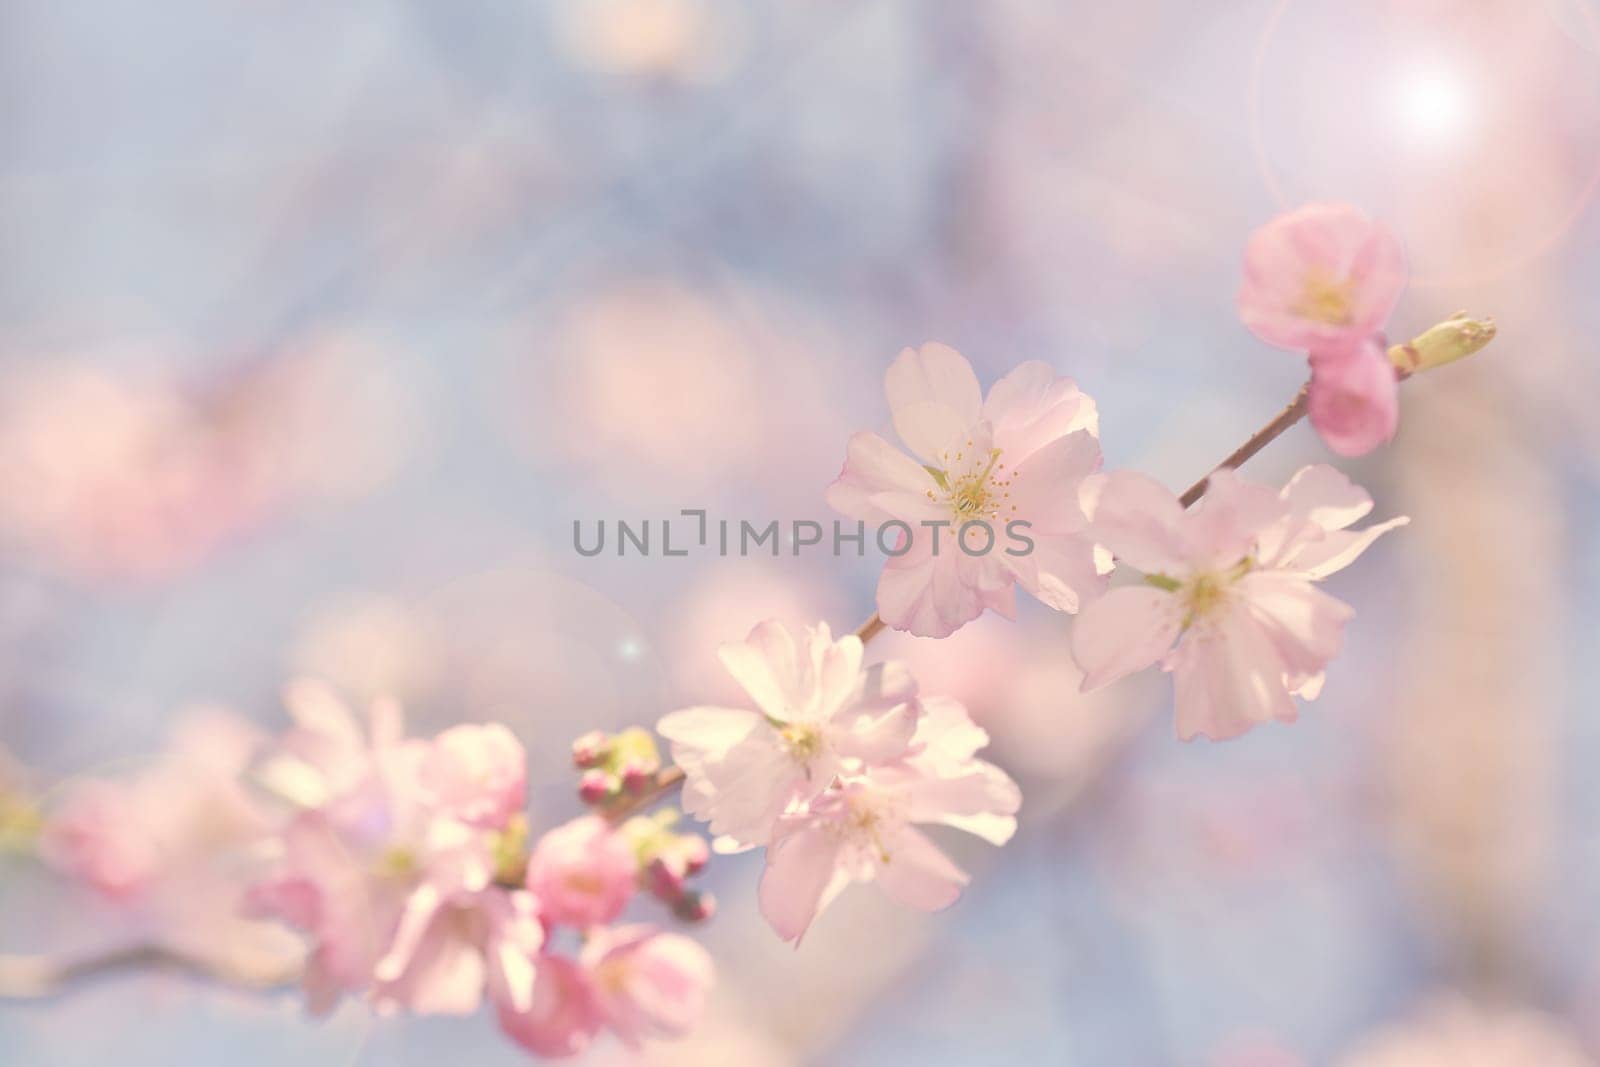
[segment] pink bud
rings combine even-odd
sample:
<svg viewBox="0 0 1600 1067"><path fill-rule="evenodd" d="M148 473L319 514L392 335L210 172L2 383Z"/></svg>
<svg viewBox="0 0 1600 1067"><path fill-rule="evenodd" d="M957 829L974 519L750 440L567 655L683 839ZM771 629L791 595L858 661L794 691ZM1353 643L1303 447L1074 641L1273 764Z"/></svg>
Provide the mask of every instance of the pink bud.
<svg viewBox="0 0 1600 1067"><path fill-rule="evenodd" d="M631 763L622 769L621 776L621 784L623 789L630 794L636 796L641 795L648 790L653 783L654 773L638 763Z"/></svg>
<svg viewBox="0 0 1600 1067"><path fill-rule="evenodd" d="M610 737L599 730L586 733L575 740L572 746L572 758L575 766L581 769L592 768L604 761L609 755L612 747Z"/></svg>
<svg viewBox="0 0 1600 1067"><path fill-rule="evenodd" d="M704 839L697 836L685 835L679 839L679 843L686 873L690 875L698 874L706 865L709 859L709 849Z"/></svg>
<svg viewBox="0 0 1600 1067"><path fill-rule="evenodd" d="M687 891L678 899L673 908L674 914L685 921L696 922L708 920L716 913L716 901L714 896L708 892L696 891Z"/></svg>
<svg viewBox="0 0 1600 1067"><path fill-rule="evenodd" d="M662 858L658 857L651 861L646 870L646 884L652 893L667 904L676 903L683 895L685 891L684 877Z"/></svg>
<svg viewBox="0 0 1600 1067"><path fill-rule="evenodd" d="M615 779L605 771L596 768L588 770L581 776L578 790L580 799L587 804L598 804L609 798L614 792L616 785Z"/></svg>

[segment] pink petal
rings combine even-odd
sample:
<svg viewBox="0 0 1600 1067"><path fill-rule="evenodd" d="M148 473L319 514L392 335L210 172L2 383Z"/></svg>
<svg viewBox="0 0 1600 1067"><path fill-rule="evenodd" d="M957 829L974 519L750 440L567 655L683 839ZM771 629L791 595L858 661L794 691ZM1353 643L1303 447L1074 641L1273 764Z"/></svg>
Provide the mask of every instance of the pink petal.
<svg viewBox="0 0 1600 1067"><path fill-rule="evenodd" d="M829 728L828 736L834 748L842 757L859 759L868 764L887 762L905 753L917 728L919 708L914 702L902 704L878 715L848 713L842 717L845 721Z"/></svg>
<svg viewBox="0 0 1600 1067"><path fill-rule="evenodd" d="M923 834L912 827L905 826L885 836L884 844L887 862L880 856L876 871L876 880L881 889L896 903L921 911L937 911L949 906L957 900L969 877Z"/></svg>
<svg viewBox="0 0 1600 1067"><path fill-rule="evenodd" d="M1317 588L1305 577L1277 572L1259 572L1247 575L1238 582L1237 590L1252 615L1268 635L1292 679L1303 679L1319 674L1339 652L1344 625L1355 613L1349 606Z"/></svg>
<svg viewBox="0 0 1600 1067"><path fill-rule="evenodd" d="M744 738L761 723L761 716L749 710L702 706L684 709L664 715L656 724L656 731L670 741L704 753L724 753Z"/></svg>
<svg viewBox="0 0 1600 1067"><path fill-rule="evenodd" d="M1192 561L1197 568L1222 569L1230 567L1251 553L1261 535L1288 516L1289 509L1277 492L1265 486L1245 481L1235 471L1224 469L1210 476L1205 495L1184 520L1184 531L1189 544Z"/></svg>
<svg viewBox="0 0 1600 1067"><path fill-rule="evenodd" d="M1108 549L1125 564L1145 573L1175 573L1183 571L1187 564L1187 550L1181 534L1184 512L1173 493L1149 477L1135 472L1117 471L1097 480L1092 505L1090 533L1094 540Z"/></svg>
<svg viewBox="0 0 1600 1067"><path fill-rule="evenodd" d="M994 765L974 760L956 777L926 777L905 790L906 819L919 823L933 822L951 826L976 835L997 846L1006 843L1014 834L1016 827L1015 815L1021 809L1022 795L1015 781Z"/></svg>
<svg viewBox="0 0 1600 1067"><path fill-rule="evenodd" d="M990 742L989 735L980 727L975 724L962 704L950 697L940 696L924 698L920 703L923 713L912 741L939 764L954 765L967 761Z"/></svg>
<svg viewBox="0 0 1600 1067"><path fill-rule="evenodd" d="M722 645L718 653L723 665L766 715L785 722L796 712L796 704L803 703L807 694L802 672L809 673L809 662L804 662L793 633L784 625L774 620L766 620L756 625L743 642L733 642Z"/></svg>
<svg viewBox="0 0 1600 1067"><path fill-rule="evenodd" d="M1254 726L1271 720L1293 721L1297 711L1284 683L1285 665L1265 631L1244 611L1234 610L1221 615L1205 625L1192 628L1164 664L1174 675L1177 735L1184 741L1203 735L1217 742L1239 736Z"/></svg>
<svg viewBox="0 0 1600 1067"><path fill-rule="evenodd" d="M845 464L840 475L826 490L826 499L830 507L848 516L878 526L894 517L906 521L923 511L927 492L937 485L924 467L875 433L859 432L850 437Z"/></svg>
<svg viewBox="0 0 1600 1067"><path fill-rule="evenodd" d="M840 838L819 827L808 827L788 834L768 848L766 865L760 881L758 895L761 912L782 940L798 942L820 910L824 894L835 875L840 855Z"/></svg>
<svg viewBox="0 0 1600 1067"><path fill-rule="evenodd" d="M1398 382L1393 368L1379 344L1370 341L1352 349L1313 352L1311 388L1308 409L1311 422L1330 449L1343 456L1360 456L1393 439L1398 423Z"/></svg>
<svg viewBox="0 0 1600 1067"><path fill-rule="evenodd" d="M1014 466L1009 489L1011 510L1003 511L997 535L1003 535L1003 520L1014 518L1029 521L1035 534L1074 533L1084 529L1087 519L1080 503L1078 489L1084 479L1099 470L1102 460L1099 442L1091 435L1080 431L1052 441Z"/></svg>
<svg viewBox="0 0 1600 1067"><path fill-rule="evenodd" d="M904 349L886 373L886 391L896 431L910 449L928 463L942 467L946 464L940 453L952 442L966 433L979 419L982 402L980 386L970 365L958 352L942 344L927 343L920 350Z"/></svg>
<svg viewBox="0 0 1600 1067"><path fill-rule="evenodd" d="M931 531L920 531L909 551L885 564L877 589L878 614L888 626L920 636L944 638L984 612L986 605L983 593L963 578L963 555L950 541L948 535L941 537L940 554L935 556L932 550Z"/></svg>
<svg viewBox="0 0 1600 1067"><path fill-rule="evenodd" d="M1001 450L1008 463L1015 466L1052 441L1080 430L1097 435L1098 419L1094 401L1081 392L1071 378L1059 376L1047 363L1030 361L1018 366L992 386L982 409L982 418L993 426L993 445Z"/></svg>
<svg viewBox="0 0 1600 1067"><path fill-rule="evenodd" d="M574 1055L586 1048L599 1028L601 1021L592 986L582 969L574 961L559 956L545 955L538 958L531 1005L527 1011L510 1010L506 1005L499 1005L498 1017L502 1030L518 1044L538 1056L554 1058Z"/></svg>
<svg viewBox="0 0 1600 1067"><path fill-rule="evenodd" d="M1296 570L1314 579L1321 579L1350 565L1379 537L1391 530L1407 525L1410 517L1401 516L1357 531L1339 530L1330 532L1320 541L1305 547L1293 557L1292 564Z"/></svg>
<svg viewBox="0 0 1600 1067"><path fill-rule="evenodd" d="M1305 466L1293 476L1280 494L1296 515L1309 519L1325 530L1340 530L1358 521L1372 510L1373 502L1369 494L1334 467L1324 464Z"/></svg>
<svg viewBox="0 0 1600 1067"><path fill-rule="evenodd" d="M1299 352L1360 342L1382 329L1407 281L1403 251L1393 233L1349 204L1313 204L1272 220L1252 234L1245 251L1243 280L1237 301L1241 320L1262 342ZM1348 315L1343 322L1327 323L1305 316L1300 309L1310 277L1345 285L1349 298Z"/></svg>
<svg viewBox="0 0 1600 1067"><path fill-rule="evenodd" d="M1144 584L1113 589L1083 608L1073 626L1071 638L1071 653L1084 675L1082 690L1087 691L1099 688L1155 663L1171 648L1182 627L1182 609L1175 595Z"/></svg>

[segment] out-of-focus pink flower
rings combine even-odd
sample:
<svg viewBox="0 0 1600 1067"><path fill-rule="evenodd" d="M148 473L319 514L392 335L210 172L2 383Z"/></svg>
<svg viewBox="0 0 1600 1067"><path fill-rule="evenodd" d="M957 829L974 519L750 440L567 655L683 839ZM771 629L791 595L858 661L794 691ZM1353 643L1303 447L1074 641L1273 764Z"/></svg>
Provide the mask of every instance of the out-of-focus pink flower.
<svg viewBox="0 0 1600 1067"><path fill-rule="evenodd" d="M410 860L399 849L374 856L353 849L322 813L309 812L295 818L280 836L281 854L273 874L251 886L246 900L249 914L279 919L306 935L310 950L302 982L310 1012L321 1015L333 1010L342 994L365 991L371 984L374 965L384 952L397 925L408 882Z"/></svg>
<svg viewBox="0 0 1600 1067"><path fill-rule="evenodd" d="M892 900L918 910L935 911L954 903L969 878L915 826L932 823L953 826L1000 846L1014 834L1022 796L1015 783L998 768L974 757L987 738L954 700L925 701L928 712L919 725L911 755L846 780L778 821L758 896L763 914L782 939L798 942L818 914L850 883L876 882Z"/></svg>
<svg viewBox="0 0 1600 1067"><path fill-rule="evenodd" d="M260 485L234 466L226 449L218 447L206 413L170 383L156 379L122 381L84 364L49 363L8 378L0 398L0 535L56 566L95 577L144 578L167 575L194 562L257 515L264 502Z"/></svg>
<svg viewBox="0 0 1600 1067"><path fill-rule="evenodd" d="M743 642L728 643L718 651L724 665L752 698L760 711L699 706L667 714L656 727L671 742L674 759L687 775L683 796L684 809L742 845L765 844L775 821L793 803L805 801L827 788L839 771L894 759L908 748L918 717L915 683L899 664L883 664L862 670L862 643L852 634L835 641L825 623L798 633L773 620L758 624Z"/></svg>
<svg viewBox="0 0 1600 1067"><path fill-rule="evenodd" d="M516 1012L530 1010L533 1004L536 956L544 944L545 932L533 894L492 884L489 864L450 864L415 888L406 900L394 937L385 954L374 964L375 998L379 1005L396 1004L420 1013L469 1014L479 1007L486 989L495 1003Z"/></svg>
<svg viewBox="0 0 1600 1067"><path fill-rule="evenodd" d="M589 939L580 960L588 972L596 1004L603 1021L627 1045L636 1049L646 1037L680 1037L693 1028L703 1012L706 996L714 978L714 968L708 953L695 941L642 924L610 928Z"/></svg>
<svg viewBox="0 0 1600 1067"><path fill-rule="evenodd" d="M910 526L909 544L886 564L877 591L878 613L890 626L924 636L945 637L989 608L1012 617L1017 583L1053 609L1070 612L1103 587L1078 498L1079 483L1101 465L1095 405L1071 382L1040 361L1022 364L993 386L985 400L970 364L956 350L928 343L919 350L905 349L887 371L886 390L897 434L916 458L905 454L876 434L864 431L851 437L843 470L826 495L831 506L849 516L880 526L894 519ZM1017 530L1032 541L1031 551L1010 536L1012 522L1026 523ZM968 523L982 526L963 538Z"/></svg>
<svg viewBox="0 0 1600 1067"><path fill-rule="evenodd" d="M142 890L161 870L161 849L141 820L136 801L125 784L107 780L89 779L71 786L45 824L41 845L45 859L56 869L112 897L124 897Z"/></svg>
<svg viewBox="0 0 1600 1067"><path fill-rule="evenodd" d="M322 684L304 681L290 686L284 698L294 724L255 772L262 784L301 810L281 836L278 863L251 891L250 900L258 914L274 915L305 933L313 952L304 983L312 1011L330 1011L340 994L372 989L379 961L388 961L382 996L393 1002L416 1002L428 1010L448 1010L460 1003L461 987L440 974L439 954L459 946L443 934L453 929L445 922L435 937L419 915L428 901L412 899L424 884L448 898L486 888L494 869L492 834L440 814L422 783L422 768L433 748L421 740L404 738L399 708L390 701L374 702L365 731L339 697ZM398 956L391 945L405 920L412 944ZM461 963L459 951L449 961Z"/></svg>
<svg viewBox="0 0 1600 1067"><path fill-rule="evenodd" d="M170 885L255 844L270 830L269 814L238 782L263 740L254 727L219 709L201 709L185 713L162 755L141 770L116 778L86 778L68 785L45 819L41 844L45 858L59 870L125 902L158 884Z"/></svg>
<svg viewBox="0 0 1600 1067"><path fill-rule="evenodd" d="M1406 284L1407 274L1404 253L1396 236L1386 227L1348 204L1314 203L1275 218L1254 233L1245 248L1243 281L1238 296L1238 311L1246 326L1264 342L1278 347L1305 352L1343 349L1367 341L1382 330Z"/></svg>
<svg viewBox="0 0 1600 1067"><path fill-rule="evenodd" d="M1312 424L1330 449L1343 456L1360 456L1391 440L1396 432L1399 415L1398 377L1382 344L1370 338L1345 349L1313 351L1310 361L1312 373L1307 407Z"/></svg>
<svg viewBox="0 0 1600 1067"><path fill-rule="evenodd" d="M527 867L527 887L539 900L543 915L548 921L584 929L616 919L632 897L638 880L638 862L627 839L600 816L590 815L577 818L544 834L535 847Z"/></svg>
<svg viewBox="0 0 1600 1067"><path fill-rule="evenodd" d="M522 745L506 726L495 723L482 725L466 724L447 729L431 742L420 769L420 779L427 801L439 814L482 828L499 829L524 807L526 783L526 755Z"/></svg>
<svg viewBox="0 0 1600 1067"><path fill-rule="evenodd" d="M502 1030L521 1046L538 1056L556 1058L574 1055L584 1050L599 1030L602 1020L594 989L587 972L575 961L564 957L545 954L535 960L535 976L530 1004L525 1010L519 1010L504 1002L497 1003L497 1013Z"/></svg>
<svg viewBox="0 0 1600 1067"><path fill-rule="evenodd" d="M1073 628L1072 652L1085 673L1084 689L1094 689L1157 662L1175 677L1177 735L1186 740L1201 734L1217 740L1238 736L1259 723L1296 718L1295 695L1312 700L1320 690L1325 666L1338 652L1352 608L1316 588L1314 582L1350 564L1379 535L1408 521L1398 518L1357 531L1346 529L1372 509L1371 497L1329 466L1302 469L1280 493L1245 481L1231 470L1215 473L1200 506L1187 513L1171 492L1140 473L1116 472L1094 487L1093 535L1125 565L1145 573L1145 583L1116 588L1085 609Z"/></svg>
<svg viewBox="0 0 1600 1067"><path fill-rule="evenodd" d="M405 738L401 710L392 700L373 700L364 729L353 712L330 687L314 680L299 680L286 687L284 701L294 724L257 768L254 776L268 789L302 810L322 812L357 850L410 849L421 841L432 814L421 781L422 766L430 750L425 741Z"/></svg>

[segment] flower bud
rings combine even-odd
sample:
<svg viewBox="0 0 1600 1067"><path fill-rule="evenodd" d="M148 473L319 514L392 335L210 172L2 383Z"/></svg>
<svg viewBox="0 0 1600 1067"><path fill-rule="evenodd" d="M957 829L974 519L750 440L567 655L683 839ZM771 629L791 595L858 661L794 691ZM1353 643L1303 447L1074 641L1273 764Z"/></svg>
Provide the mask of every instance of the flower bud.
<svg viewBox="0 0 1600 1067"><path fill-rule="evenodd" d="M714 916L716 909L716 899L711 893L699 891L687 891L678 898L673 907L674 914L683 921L696 922L704 921Z"/></svg>
<svg viewBox="0 0 1600 1067"><path fill-rule="evenodd" d="M597 768L585 771L579 781L579 797L584 803L595 804L603 802L613 794L617 784L614 778L606 772Z"/></svg>
<svg viewBox="0 0 1600 1067"><path fill-rule="evenodd" d="M1497 328L1493 318L1472 319L1463 311L1434 326L1408 343L1389 347L1388 358L1402 374L1413 374L1439 367L1471 355L1482 349L1496 336Z"/></svg>
<svg viewBox="0 0 1600 1067"><path fill-rule="evenodd" d="M650 892L664 902L675 905L685 894L685 882L683 874L662 858L657 857L648 864L645 871L646 884Z"/></svg>
<svg viewBox="0 0 1600 1067"><path fill-rule="evenodd" d="M700 837L691 835L684 835L679 838L680 848L687 875L697 874L706 867L709 857L709 849L704 839Z"/></svg>
<svg viewBox="0 0 1600 1067"><path fill-rule="evenodd" d="M580 769L592 768L603 762L609 755L612 747L610 739L604 732L596 730L586 733L575 740L572 746L572 757L574 765Z"/></svg>
<svg viewBox="0 0 1600 1067"><path fill-rule="evenodd" d="M631 795L638 796L646 792L654 782L654 773L639 763L630 763L623 768L620 775L622 788Z"/></svg>

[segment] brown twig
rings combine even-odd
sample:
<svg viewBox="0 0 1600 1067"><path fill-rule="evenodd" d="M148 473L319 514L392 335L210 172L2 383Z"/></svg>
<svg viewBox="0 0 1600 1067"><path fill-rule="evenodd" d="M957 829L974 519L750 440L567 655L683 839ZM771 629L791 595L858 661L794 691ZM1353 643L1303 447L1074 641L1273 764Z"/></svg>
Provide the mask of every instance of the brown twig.
<svg viewBox="0 0 1600 1067"><path fill-rule="evenodd" d="M1190 507L1202 498L1211 477L1219 471L1238 468L1258 453L1268 444L1302 419L1307 411L1310 384L1309 380L1282 411L1204 476L1188 488L1180 498L1180 502L1184 508Z"/></svg>
<svg viewBox="0 0 1600 1067"><path fill-rule="evenodd" d="M126 972L152 970L172 972L199 979L215 981L239 988L266 990L289 985L300 979L300 967L277 969L252 968L218 959L207 959L158 944L138 944L73 958L65 958L47 955L0 955L0 999L26 1000L51 998L82 982Z"/></svg>

